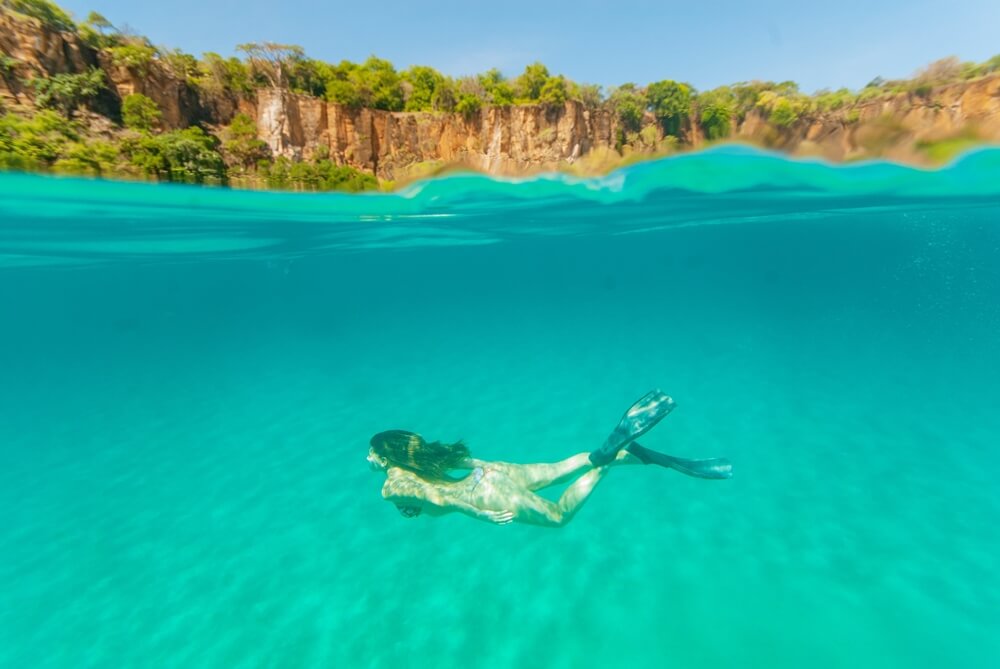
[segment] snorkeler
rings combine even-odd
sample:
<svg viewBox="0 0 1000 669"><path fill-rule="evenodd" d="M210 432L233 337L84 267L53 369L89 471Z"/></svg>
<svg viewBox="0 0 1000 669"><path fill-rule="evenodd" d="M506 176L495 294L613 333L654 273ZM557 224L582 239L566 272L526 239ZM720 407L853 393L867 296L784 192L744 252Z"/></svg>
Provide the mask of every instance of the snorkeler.
<svg viewBox="0 0 1000 669"><path fill-rule="evenodd" d="M659 390L653 390L632 405L601 447L590 453L580 453L556 463L522 464L483 461L470 457L470 450L461 443L428 442L415 433L399 430L381 432L372 437L367 460L374 470L386 472L387 478L382 489L382 497L394 503L403 516L440 515L455 511L501 525L516 522L559 528L570 521L612 466L624 464L655 464L700 478L723 479L732 477L732 467L727 459L686 460L650 450L634 441L650 430L675 407L673 400ZM539 495L535 491L576 478L555 503ZM453 478L449 470L472 470L466 477Z"/></svg>

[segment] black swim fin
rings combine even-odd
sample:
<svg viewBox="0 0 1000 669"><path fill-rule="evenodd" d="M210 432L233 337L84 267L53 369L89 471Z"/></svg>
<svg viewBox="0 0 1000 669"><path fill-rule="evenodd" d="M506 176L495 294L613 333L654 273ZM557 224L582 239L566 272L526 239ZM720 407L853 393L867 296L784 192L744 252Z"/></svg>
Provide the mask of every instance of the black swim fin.
<svg viewBox="0 0 1000 669"><path fill-rule="evenodd" d="M594 466L600 466L608 464L614 460L618 452L632 441L646 433L668 414L672 411L675 406L674 400L659 390L652 390L637 401L627 410L614 430L608 437L602 447L590 453L589 458Z"/></svg>
<svg viewBox="0 0 1000 669"><path fill-rule="evenodd" d="M645 464L654 464L673 469L690 476L708 479L727 479L732 477L732 464L728 459L718 458L691 460L679 458L648 449L633 441L625 448L637 457Z"/></svg>

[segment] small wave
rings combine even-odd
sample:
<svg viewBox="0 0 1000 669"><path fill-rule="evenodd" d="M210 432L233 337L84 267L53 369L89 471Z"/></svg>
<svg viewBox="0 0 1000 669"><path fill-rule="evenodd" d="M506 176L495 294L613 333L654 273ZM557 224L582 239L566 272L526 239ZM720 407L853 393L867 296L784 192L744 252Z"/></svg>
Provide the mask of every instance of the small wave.
<svg viewBox="0 0 1000 669"><path fill-rule="evenodd" d="M817 160L803 160L741 146L729 146L631 165L601 177L583 178L554 173L517 179L471 174L455 174L415 183L396 193L367 194L260 192L204 187L110 181L8 173L0 175L0 266L15 267L134 260L176 259L180 256L269 258L378 248L496 243L516 238L568 235L641 233L691 225L818 217L826 213L944 205L997 204L1000 200L1000 148L984 148L967 153L943 168L929 170L880 161L836 165Z"/></svg>

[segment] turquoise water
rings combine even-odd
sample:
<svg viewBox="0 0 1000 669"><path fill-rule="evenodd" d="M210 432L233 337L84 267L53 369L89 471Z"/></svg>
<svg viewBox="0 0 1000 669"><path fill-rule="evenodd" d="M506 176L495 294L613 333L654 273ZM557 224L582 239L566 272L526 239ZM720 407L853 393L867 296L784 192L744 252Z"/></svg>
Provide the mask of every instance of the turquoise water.
<svg viewBox="0 0 1000 669"><path fill-rule="evenodd" d="M643 164L595 181L552 177L511 183L464 175L418 185L397 196L280 195L0 174L0 667L992 667L1000 650L1000 532L1000 411L1000 150L975 153L936 173L879 163L837 168L733 149ZM463 438L478 457L530 462L556 459L598 446L631 401L657 385L675 397L679 408L643 440L650 447L686 457L728 456L737 471L732 481L701 481L660 469L632 467L613 470L565 529L488 525L463 516L405 519L379 496L381 481L364 462L371 433L399 427L444 440Z"/></svg>

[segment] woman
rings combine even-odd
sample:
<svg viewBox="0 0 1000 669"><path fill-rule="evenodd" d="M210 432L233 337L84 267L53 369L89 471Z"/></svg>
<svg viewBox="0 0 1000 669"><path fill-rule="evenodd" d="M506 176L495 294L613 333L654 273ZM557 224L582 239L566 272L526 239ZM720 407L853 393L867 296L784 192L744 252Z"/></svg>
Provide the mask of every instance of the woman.
<svg viewBox="0 0 1000 669"><path fill-rule="evenodd" d="M634 441L663 419L675 406L673 399L654 389L630 407L602 447L590 453L580 453L559 462L527 465L483 461L470 457L469 449L460 443L427 442L417 434L400 430L392 430L374 435L367 458L372 468L387 473L381 496L395 504L404 516L437 515L458 511L479 519L502 525L517 522L552 527L563 526L571 520L612 466L622 464L657 464L697 477L718 479L731 477L731 465L726 459L684 460L644 448ZM574 479L556 503L536 494L538 490ZM452 478L449 470L472 470L466 477Z"/></svg>

